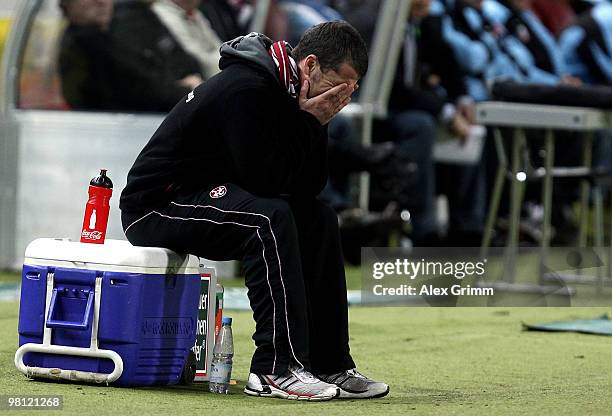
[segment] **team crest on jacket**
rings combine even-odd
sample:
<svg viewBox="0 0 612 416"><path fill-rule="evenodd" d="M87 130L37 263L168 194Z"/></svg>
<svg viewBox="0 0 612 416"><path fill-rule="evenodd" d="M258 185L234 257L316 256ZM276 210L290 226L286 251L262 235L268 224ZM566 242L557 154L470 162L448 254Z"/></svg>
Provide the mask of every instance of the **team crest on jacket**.
<svg viewBox="0 0 612 416"><path fill-rule="evenodd" d="M211 198L220 198L227 194L227 188L224 186L219 186L211 190L209 194Z"/></svg>

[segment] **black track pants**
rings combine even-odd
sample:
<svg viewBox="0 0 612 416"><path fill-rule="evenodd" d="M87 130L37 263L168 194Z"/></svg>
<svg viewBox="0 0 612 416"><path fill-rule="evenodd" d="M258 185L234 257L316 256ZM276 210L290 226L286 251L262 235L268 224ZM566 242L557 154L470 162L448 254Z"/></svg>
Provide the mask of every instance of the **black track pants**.
<svg viewBox="0 0 612 416"><path fill-rule="evenodd" d="M296 363L315 373L334 373L355 367L349 352L347 304L345 277L336 214L317 199L295 200L257 197L232 184L226 184L225 195L215 198L211 197L211 187L191 195L178 197L164 208L141 213L122 213L123 228L129 241L134 245L163 247L213 260L242 260L245 271L248 295L256 324L254 339L256 348L251 365L251 372L262 374L283 374L290 363Z"/></svg>

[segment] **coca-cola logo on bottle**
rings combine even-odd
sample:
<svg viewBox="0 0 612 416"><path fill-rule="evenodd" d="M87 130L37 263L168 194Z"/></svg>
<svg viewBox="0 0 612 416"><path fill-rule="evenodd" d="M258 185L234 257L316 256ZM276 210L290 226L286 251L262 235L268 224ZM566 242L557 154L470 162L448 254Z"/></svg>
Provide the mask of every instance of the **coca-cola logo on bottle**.
<svg viewBox="0 0 612 416"><path fill-rule="evenodd" d="M83 230L81 235L83 238L87 238L93 240L100 240L102 237L102 232L100 231L89 231Z"/></svg>

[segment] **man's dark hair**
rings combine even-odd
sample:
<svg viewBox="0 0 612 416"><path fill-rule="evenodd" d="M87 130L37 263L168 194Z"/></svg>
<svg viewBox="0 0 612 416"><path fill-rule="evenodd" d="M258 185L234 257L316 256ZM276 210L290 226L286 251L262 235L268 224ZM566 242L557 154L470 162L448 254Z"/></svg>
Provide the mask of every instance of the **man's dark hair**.
<svg viewBox="0 0 612 416"><path fill-rule="evenodd" d="M311 54L317 56L322 71L334 70L338 70L341 64L346 63L350 65L358 74L360 78L366 74L368 66L368 58L367 47L363 39L357 30L347 22L341 21L320 23L307 30L303 35L292 53L294 57L298 62Z"/></svg>

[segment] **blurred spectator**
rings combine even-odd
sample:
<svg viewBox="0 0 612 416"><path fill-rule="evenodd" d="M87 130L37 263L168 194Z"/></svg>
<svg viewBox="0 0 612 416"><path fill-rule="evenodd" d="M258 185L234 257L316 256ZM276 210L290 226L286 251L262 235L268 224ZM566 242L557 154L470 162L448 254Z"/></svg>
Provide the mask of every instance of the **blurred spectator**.
<svg viewBox="0 0 612 416"><path fill-rule="evenodd" d="M561 50L570 73L579 78L585 83L592 84L612 85L612 4L606 1L590 3L591 4L600 3L580 14L574 25L568 28L562 33L560 41Z"/></svg>
<svg viewBox="0 0 612 416"><path fill-rule="evenodd" d="M390 109L400 111L408 109L428 112L448 128L451 133L462 138L467 137L474 102L468 98L463 80L459 75L458 64L454 58L450 49L442 37L440 19L429 15L432 0L414 0L411 4L410 15L394 81L389 104ZM457 111L457 107L448 99L455 100L464 111Z"/></svg>
<svg viewBox="0 0 612 416"><path fill-rule="evenodd" d="M136 78L136 86L128 95L134 97L131 101L135 111L156 111L167 112L185 95L203 81L203 75L199 61L185 50L154 12L150 0L132 0L117 5L113 35L116 58L122 71L126 71Z"/></svg>
<svg viewBox="0 0 612 416"><path fill-rule="evenodd" d="M475 100L482 100L488 98L487 84L501 78L530 83L538 83L552 85L557 84L560 79L558 75L541 69L536 66L530 51L521 41L508 32L504 25L505 19L509 14L509 10L494 0L457 0L453 6L449 6L445 11L452 19L445 28L445 39L454 50L456 58L465 72L468 89Z"/></svg>
<svg viewBox="0 0 612 416"><path fill-rule="evenodd" d="M366 147L361 145L357 139L358 135L351 120L340 112L329 125L328 155L329 159L329 182L320 196L326 203L340 213L345 210L351 210L354 206L350 189L349 173L367 172L371 174L371 185L370 198L375 200L370 204L377 207L384 207L392 201L404 204L409 196L402 194L402 183L410 180L413 175L414 167L402 160L402 156L398 149L397 145L391 142L376 143Z"/></svg>
<svg viewBox="0 0 612 416"><path fill-rule="evenodd" d="M283 9L279 5L277 0L271 0L270 6L266 22L265 31L272 39L288 39L288 20L286 14ZM251 0L255 2L258 0Z"/></svg>
<svg viewBox="0 0 612 416"><path fill-rule="evenodd" d="M231 40L241 35L246 34L247 29L239 24L238 19L238 12L233 6L229 4L227 0L203 0L200 5L199 8L209 22L212 28L222 42Z"/></svg>
<svg viewBox="0 0 612 416"><path fill-rule="evenodd" d="M530 52L536 67L546 72L560 77L561 82L565 84L580 85L582 81L570 75L566 67L558 44L554 37L531 10L532 0L499 0L499 2L507 8L508 13L504 13L505 15L502 20L509 34L519 40Z"/></svg>
<svg viewBox="0 0 612 416"><path fill-rule="evenodd" d="M433 145L436 134L436 120L432 115L424 111L402 111L392 110L386 120L376 120L374 127L374 141L394 141L403 157L409 159L416 167L414 179L410 181L403 181L401 192L404 196L409 196L408 204L400 207L410 211L413 226L412 237L416 245L428 246L432 241L437 240L438 232L435 211L435 176L433 156Z"/></svg>
<svg viewBox="0 0 612 416"><path fill-rule="evenodd" d="M331 0L330 5L342 15L346 21L351 22L360 32L369 47L371 41L372 41L380 5L380 1L356 0Z"/></svg>
<svg viewBox="0 0 612 416"><path fill-rule="evenodd" d="M431 0L415 0L412 4L407 36L405 40L394 88L405 93L410 87L418 89L411 94L420 97L423 102L437 100L437 112L433 112L440 126L445 128L451 135L463 140L469 136L475 118L474 101L467 93L467 87L451 48L445 41L443 35L443 19L430 13L432 4ZM445 165L439 164L436 168L436 194L446 194L449 205L449 227L445 243L455 245L478 245L483 225L485 208L484 181L481 165ZM396 85L403 77L403 84ZM410 43L416 43L416 50ZM409 101L403 104L410 106ZM411 57L416 51L416 56Z"/></svg>
<svg viewBox="0 0 612 416"><path fill-rule="evenodd" d="M555 37L558 38L562 31L572 23L575 15L570 5L570 0L533 0L531 7L540 20Z"/></svg>
<svg viewBox="0 0 612 416"><path fill-rule="evenodd" d="M220 58L219 49L221 45L221 41L199 9L201 0L156 0L151 7L153 11L184 50L198 60L205 80L219 72L218 62Z"/></svg>
<svg viewBox="0 0 612 416"><path fill-rule="evenodd" d="M417 244L427 245L426 241L431 241L437 234L437 228L434 208L435 179L432 156L433 152L433 144L436 132L436 117L426 110L422 110L423 105L418 110L409 110L405 107L391 106L388 118L384 120L377 120L374 125L373 139L378 142L393 141L403 159L410 160L416 168L412 178L402 178L400 194L405 197L405 204L399 208L410 210L413 224L412 236ZM370 19L360 19L353 21L348 21L361 33L372 33L371 26L371 20L375 20L382 0L366 0L359 2L352 2L350 16L364 17L360 9L366 9L370 14ZM401 102L402 98L398 96L398 85L404 83L396 78L392 94L392 101ZM411 85L405 85L412 93L417 91ZM431 103L427 101L427 107L432 108ZM366 38L366 43L371 43L371 39ZM413 104L418 100L411 98ZM374 209L383 207L374 205ZM413 83L411 79L407 84ZM436 108L433 112L440 110Z"/></svg>
<svg viewBox="0 0 612 416"><path fill-rule="evenodd" d="M265 28L263 31L270 39L279 39L288 40L288 23L286 14L279 4L277 0L271 0L267 12L267 17L265 23ZM238 12L238 23L244 27L250 27L257 4L257 0L228 0Z"/></svg>
<svg viewBox="0 0 612 416"><path fill-rule="evenodd" d="M577 12L581 12L574 24L566 29L562 34L560 40L561 49L568 69L572 74L586 83L596 85L612 85L612 3L605 0L599 1L573 0L572 5ZM606 130L596 132L593 148L593 166L612 167L612 127Z"/></svg>
<svg viewBox="0 0 612 416"><path fill-rule="evenodd" d="M444 8L440 3L428 1L418 3L412 6L415 14L419 15L418 36L418 50L419 62L418 77L421 82L419 86L429 90L435 90L443 92L437 87L441 86L445 89L442 94L453 100L467 93L462 74L452 56L452 51L443 38L443 21L441 13L431 13L429 8L438 6L438 11ZM376 1L366 0L333 0L329 2L349 21L359 30L369 46L373 37L378 13L381 4L380 0ZM407 33L413 38L416 33ZM414 27L410 30L415 31Z"/></svg>
<svg viewBox="0 0 612 416"><path fill-rule="evenodd" d="M61 0L60 5L69 23L62 40L59 59L63 93L67 101L73 109L91 110L165 112L172 108L179 99L202 82L199 62L185 52L151 10L149 3L137 1L126 2L115 5L114 14L112 0Z"/></svg>
<svg viewBox="0 0 612 416"><path fill-rule="evenodd" d="M328 5L326 1L320 0L281 0L279 3L280 7L284 10L287 16L288 24L288 41L292 44L297 44L302 34L309 28L317 24L328 21L343 20L342 16L335 10Z"/></svg>
<svg viewBox="0 0 612 416"><path fill-rule="evenodd" d="M439 244L438 228L435 212L436 179L433 149L438 123L447 128L453 135L465 138L469 134L471 121L473 117L473 100L466 96L466 88L450 49L442 38L440 17L428 17L431 0L416 0L411 3L410 16L389 102L389 117L385 120L376 120L374 127L374 141L393 141L398 149L396 153L405 166L400 185L399 207L410 210L413 228L411 236L416 245L426 245ZM454 171L454 190L451 194L452 203L452 232L478 234L482 227L484 201L476 169L467 168ZM365 37L370 45L381 0L357 1L346 0L332 2ZM370 203L375 208L382 209L385 202L375 200ZM455 100L461 105L455 106L451 101Z"/></svg>
<svg viewBox="0 0 612 416"><path fill-rule="evenodd" d="M112 87L114 83L114 70L110 67L112 52L112 43L109 32L113 11L113 0L60 0L60 8L68 21L68 25L62 37L59 58L59 68L62 80L62 90L65 100L75 109L90 109L109 110L120 105L114 98Z"/></svg>
<svg viewBox="0 0 612 416"><path fill-rule="evenodd" d="M531 10L533 0L499 0L509 11L504 23L510 34L520 40L529 50L534 58L534 62L537 67L545 71L559 75L565 74L565 70L562 57L557 44L552 34L544 25L541 21Z"/></svg>
<svg viewBox="0 0 612 416"><path fill-rule="evenodd" d="M397 208L401 205L406 206L407 200L416 196L402 193L406 182L414 178L414 164L407 160L396 144L391 142L377 143L365 147L358 143L357 134L350 119L340 112L329 125L328 155L329 159L329 182L318 197L337 212L341 231L344 259L351 264L361 264L361 246L383 246L388 245L391 233L395 233L404 226ZM370 207L376 209L365 212L355 207L350 185L350 173L366 172L370 173Z"/></svg>
<svg viewBox="0 0 612 416"><path fill-rule="evenodd" d="M480 40L476 33L465 33L457 28L453 18L456 12L455 3L450 1L440 0L433 0L429 12L429 19L435 19L439 21L438 31L445 44L452 50L452 54L454 61L457 65L453 68L453 72L461 77L466 91L473 99L478 100L486 99L488 95L486 89L484 82L484 73L488 65L488 61L491 57L487 45ZM430 30L436 29L430 26Z"/></svg>
<svg viewBox="0 0 612 416"><path fill-rule="evenodd" d="M412 207L415 230L415 244L428 244L435 240L437 229L434 201L435 194L443 191L448 195L450 213L449 238L456 244L473 242L481 232L484 215L484 188L482 175L478 175L479 166L446 168L442 170L452 170L450 185L443 190L435 180L436 172L433 156L433 142L437 134L436 124L446 128L451 135L464 139L469 135L474 109L474 101L465 95L466 89L462 79L457 77L458 65L450 49L443 39L441 31L442 23L439 17L429 15L431 0L415 0L411 3L410 16L389 102L390 116L388 121L392 134L401 139L400 146L413 156L419 168L419 183L415 189L403 191L413 193L418 192L419 205ZM410 130L416 121L423 128L412 138ZM390 134L383 129L376 132L385 135Z"/></svg>
<svg viewBox="0 0 612 416"><path fill-rule="evenodd" d="M444 17L430 13L432 2L420 2L415 5L419 5L420 11L419 23L416 29L418 36L416 36L418 57L415 78L417 85L427 91L435 92L437 96L451 102L455 102L461 114L469 121L473 123L474 119L473 107L473 101L468 95L466 84L458 62L454 56L453 51L445 40L443 31ZM406 45L403 53L407 52Z"/></svg>

